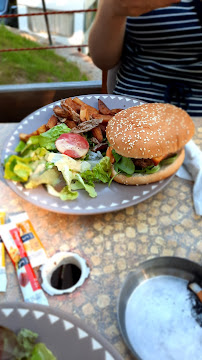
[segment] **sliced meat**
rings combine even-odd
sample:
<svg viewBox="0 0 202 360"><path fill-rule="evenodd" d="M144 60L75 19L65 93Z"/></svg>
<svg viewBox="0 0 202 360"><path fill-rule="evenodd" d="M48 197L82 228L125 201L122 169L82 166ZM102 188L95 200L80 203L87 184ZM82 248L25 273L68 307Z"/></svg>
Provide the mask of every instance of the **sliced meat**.
<svg viewBox="0 0 202 360"><path fill-rule="evenodd" d="M153 160L151 159L143 159L145 158L138 159L134 159L133 157L132 161L133 160L134 165L140 168L146 168L146 167L154 165Z"/></svg>
<svg viewBox="0 0 202 360"><path fill-rule="evenodd" d="M87 132L98 126L101 122L102 124L102 119L90 119L92 120L85 121L81 123L75 127L70 131L73 133L78 133Z"/></svg>
<svg viewBox="0 0 202 360"><path fill-rule="evenodd" d="M61 101L61 106L64 111L65 109L65 112L69 115L65 117L67 117L67 118L72 120L79 124L81 122L80 117L81 116L66 103L64 102L66 101Z"/></svg>
<svg viewBox="0 0 202 360"><path fill-rule="evenodd" d="M104 143L99 143L95 145L92 149L93 152L102 151L100 152L105 151L106 151L108 147L108 143L102 142Z"/></svg>

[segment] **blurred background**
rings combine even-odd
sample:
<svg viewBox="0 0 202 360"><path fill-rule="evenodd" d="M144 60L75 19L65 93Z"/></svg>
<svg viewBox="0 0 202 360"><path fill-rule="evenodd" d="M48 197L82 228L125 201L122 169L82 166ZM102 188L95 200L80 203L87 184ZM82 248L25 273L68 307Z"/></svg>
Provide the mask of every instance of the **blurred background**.
<svg viewBox="0 0 202 360"><path fill-rule="evenodd" d="M25 116L40 107L57 100L65 97L93 93L105 92L103 88L103 73L92 62L88 49L88 35L97 10L98 0L60 0L57 5L54 0L0 0L0 34L1 38L0 53L0 106L2 110L1 122L5 121L5 115L7 121L19 121ZM12 102L13 108L8 105Z"/></svg>

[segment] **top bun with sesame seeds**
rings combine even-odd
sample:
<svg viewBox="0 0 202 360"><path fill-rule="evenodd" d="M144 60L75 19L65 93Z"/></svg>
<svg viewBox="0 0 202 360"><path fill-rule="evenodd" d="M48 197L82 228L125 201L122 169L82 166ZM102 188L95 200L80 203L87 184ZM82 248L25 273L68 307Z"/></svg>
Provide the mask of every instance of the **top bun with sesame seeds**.
<svg viewBox="0 0 202 360"><path fill-rule="evenodd" d="M170 104L158 103L148 103L123 110L116 114L108 123L106 130L106 135L110 146L107 153L113 163L112 172L115 181L127 184L144 184L161 180L171 175L178 170L184 159L184 145L193 137L195 128L193 121L186 111L180 108ZM134 168L134 172L132 174L132 168ZM127 169L128 164L130 169Z"/></svg>

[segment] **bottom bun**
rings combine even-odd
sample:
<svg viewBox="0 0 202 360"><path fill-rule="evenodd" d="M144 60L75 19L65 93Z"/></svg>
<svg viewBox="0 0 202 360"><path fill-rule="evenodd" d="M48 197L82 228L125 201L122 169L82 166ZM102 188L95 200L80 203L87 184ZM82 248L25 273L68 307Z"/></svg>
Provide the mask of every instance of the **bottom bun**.
<svg viewBox="0 0 202 360"><path fill-rule="evenodd" d="M117 174L117 173L114 169L113 164L112 167L112 172L113 180L121 184L130 185L142 185L151 183L159 181L164 179L172 175L179 169L183 162L184 161L185 153L184 149L182 149L175 161L172 164L163 166L161 168L158 172L151 174L135 174L129 177L122 174Z"/></svg>

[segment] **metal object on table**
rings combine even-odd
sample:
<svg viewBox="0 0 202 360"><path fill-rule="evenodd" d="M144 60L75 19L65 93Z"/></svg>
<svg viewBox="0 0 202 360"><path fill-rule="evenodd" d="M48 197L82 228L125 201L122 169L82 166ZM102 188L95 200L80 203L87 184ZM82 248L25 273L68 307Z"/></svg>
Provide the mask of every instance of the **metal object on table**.
<svg viewBox="0 0 202 360"><path fill-rule="evenodd" d="M191 358L200 358L202 346L202 306L197 310L195 305L201 306L197 303L196 296L188 288L188 283L196 278L202 280L202 267L198 264L183 258L171 257L159 257L147 261L139 265L136 270L130 272L127 277L122 287L118 301L118 323L125 343L138 360L152 360L156 359L167 360L187 360Z"/></svg>

